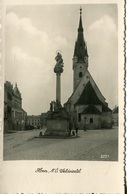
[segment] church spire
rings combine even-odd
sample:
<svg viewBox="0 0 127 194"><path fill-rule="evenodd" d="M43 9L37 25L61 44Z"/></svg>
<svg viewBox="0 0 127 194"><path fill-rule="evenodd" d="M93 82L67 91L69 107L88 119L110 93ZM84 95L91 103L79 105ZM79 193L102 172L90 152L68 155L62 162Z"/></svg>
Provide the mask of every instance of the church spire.
<svg viewBox="0 0 127 194"><path fill-rule="evenodd" d="M74 59L75 57L77 58L77 62L85 62L85 58L88 57L87 48L86 44L84 40L83 28L82 21L82 9L80 6L80 17L79 22L78 33L77 40L75 44L74 55Z"/></svg>
<svg viewBox="0 0 127 194"><path fill-rule="evenodd" d="M83 32L82 21L82 8L80 6L80 16L79 25L78 32Z"/></svg>

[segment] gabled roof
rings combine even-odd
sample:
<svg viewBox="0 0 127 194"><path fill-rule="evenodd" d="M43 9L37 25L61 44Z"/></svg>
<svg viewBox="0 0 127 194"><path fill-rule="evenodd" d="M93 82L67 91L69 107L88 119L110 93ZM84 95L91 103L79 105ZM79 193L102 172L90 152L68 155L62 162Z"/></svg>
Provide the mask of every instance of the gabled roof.
<svg viewBox="0 0 127 194"><path fill-rule="evenodd" d="M111 111L110 107L109 109L107 105L100 101L100 100L95 92L95 91L92 86L90 82L89 81L86 85L86 86L83 91L76 104L74 105L81 105L85 104L86 106L88 103L89 107L89 110L93 110L96 109L96 107L94 108L93 104L94 105L101 105L102 107L102 112L111 112Z"/></svg>
<svg viewBox="0 0 127 194"><path fill-rule="evenodd" d="M77 102L76 101L76 105L87 104L96 104L97 105L102 104L97 95L95 92L95 91L92 86L90 81L88 81L88 82L84 88L84 89Z"/></svg>
<svg viewBox="0 0 127 194"><path fill-rule="evenodd" d="M19 98L21 99L21 94L17 86L17 84L16 82L13 92L14 90L14 95Z"/></svg>
<svg viewBox="0 0 127 194"><path fill-rule="evenodd" d="M102 112L112 112L112 111L109 107L104 104L102 104Z"/></svg>
<svg viewBox="0 0 127 194"><path fill-rule="evenodd" d="M69 99L68 99L67 103L69 103L73 101L73 102L75 105L81 95L88 82L90 82L96 94L100 101L104 103L104 104L108 104L105 102L105 98L104 97L97 86L91 75L88 70L87 70L83 77L80 81L76 88L73 92Z"/></svg>
<svg viewBox="0 0 127 194"><path fill-rule="evenodd" d="M119 111L119 110L118 106L114 108L112 112L114 113L118 113Z"/></svg>
<svg viewBox="0 0 127 194"><path fill-rule="evenodd" d="M111 110L112 109L108 108L108 104L105 102L105 98L104 97L97 86L95 82L90 74L88 70L87 70L85 74L79 83L74 91L70 97L67 102L67 104L70 103L74 105L79 105L83 104L87 105L93 103L91 104L101 105L102 107L102 112L111 112Z"/></svg>
<svg viewBox="0 0 127 194"><path fill-rule="evenodd" d="M89 105L85 108L81 114L101 114L101 112L92 104Z"/></svg>

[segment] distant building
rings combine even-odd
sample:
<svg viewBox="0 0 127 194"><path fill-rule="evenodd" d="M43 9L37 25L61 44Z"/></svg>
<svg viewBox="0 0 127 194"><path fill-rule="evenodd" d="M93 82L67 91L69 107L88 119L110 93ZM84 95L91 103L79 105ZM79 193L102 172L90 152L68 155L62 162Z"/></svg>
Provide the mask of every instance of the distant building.
<svg viewBox="0 0 127 194"><path fill-rule="evenodd" d="M27 113L22 109L22 101L21 94L17 86L17 84L15 84L15 86L13 90L12 103L12 116L13 130L25 130L25 121Z"/></svg>
<svg viewBox="0 0 127 194"><path fill-rule="evenodd" d="M82 23L82 9L80 9L80 16L79 23L77 41L76 39L73 58L73 93L65 104L65 107L67 111L70 115L70 122L72 126L76 126L80 129L94 129L107 128L111 128L112 126L112 112L110 108L109 108L105 98L102 94L95 82L93 78L88 70L88 58L89 58L88 54L87 45L85 41L83 31L84 31Z"/></svg>
<svg viewBox="0 0 127 194"><path fill-rule="evenodd" d="M27 130L32 129L40 129L41 127L41 116L39 115L27 115L26 120L26 129L29 129Z"/></svg>
<svg viewBox="0 0 127 194"><path fill-rule="evenodd" d="M12 130L12 102L13 90L13 86L10 82L6 81L6 83L4 85L4 131L5 133L10 130Z"/></svg>
<svg viewBox="0 0 127 194"><path fill-rule="evenodd" d="M25 130L25 122L27 113L23 110L22 105L22 101L21 94L17 86L17 84L16 83L14 89L13 86L10 82L6 81L6 83L4 85L4 132L8 132L14 130Z"/></svg>
<svg viewBox="0 0 127 194"><path fill-rule="evenodd" d="M46 121L47 113L41 113L41 123L42 129L45 125L46 127Z"/></svg>
<svg viewBox="0 0 127 194"><path fill-rule="evenodd" d="M112 117L113 125L118 126L119 122L119 107L117 106L113 109L112 113Z"/></svg>

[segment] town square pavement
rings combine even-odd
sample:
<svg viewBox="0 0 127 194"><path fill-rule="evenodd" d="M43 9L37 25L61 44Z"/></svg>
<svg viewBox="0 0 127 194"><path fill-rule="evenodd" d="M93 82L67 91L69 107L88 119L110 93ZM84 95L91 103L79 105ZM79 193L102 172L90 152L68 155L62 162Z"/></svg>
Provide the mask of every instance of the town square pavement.
<svg viewBox="0 0 127 194"><path fill-rule="evenodd" d="M39 138L39 134L41 130L43 134L45 130L46 129L40 130L22 131L14 133L6 134L4 134L3 141L4 141L3 146L4 151L3 152L3 159L6 160L70 160L103 161L117 161L118 159L118 128L116 127L111 128L113 129L90 130L86 131L79 130L78 135L78 137L74 138L63 139L53 138L55 139L49 138ZM103 158L104 154L105 155L107 156Z"/></svg>

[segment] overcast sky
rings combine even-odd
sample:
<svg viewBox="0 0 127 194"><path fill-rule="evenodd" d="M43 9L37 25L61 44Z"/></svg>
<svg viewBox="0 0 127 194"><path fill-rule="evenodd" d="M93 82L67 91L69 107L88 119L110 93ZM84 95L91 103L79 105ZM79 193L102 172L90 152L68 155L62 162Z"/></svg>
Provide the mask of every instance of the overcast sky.
<svg viewBox="0 0 127 194"><path fill-rule="evenodd" d="M19 5L15 6L8 6L6 13L6 46L5 44L6 52L5 79L9 81L13 84L17 83L22 96L24 110L29 114L40 114L48 110L50 102L56 98L56 76L53 71L56 61L55 62L56 51L61 50L64 62L64 71L61 77L62 91L62 104L65 103L72 93L73 87L73 79L72 60L79 21L79 11L80 5ZM99 5L82 5L82 16L84 31L84 36L87 43L89 58L89 66L88 68L92 76L106 100L112 110L116 104L118 106L118 59L117 14L117 8L116 4Z"/></svg>

